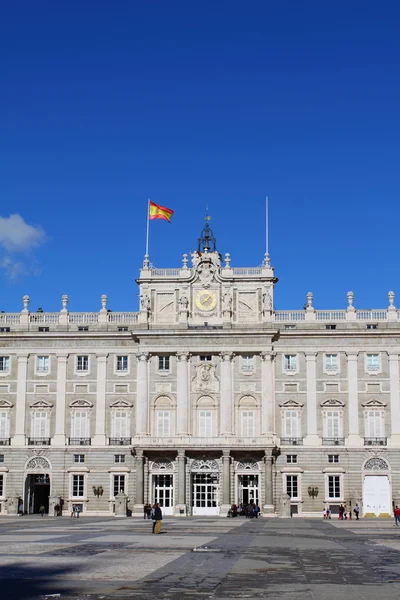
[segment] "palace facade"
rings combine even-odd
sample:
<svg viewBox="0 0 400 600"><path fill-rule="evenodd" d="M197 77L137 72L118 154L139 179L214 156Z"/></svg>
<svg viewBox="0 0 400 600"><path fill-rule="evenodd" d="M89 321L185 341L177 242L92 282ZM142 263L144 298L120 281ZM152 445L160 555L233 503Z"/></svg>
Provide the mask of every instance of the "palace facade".
<svg viewBox="0 0 400 600"><path fill-rule="evenodd" d="M400 468L399 311L395 308L393 292L388 293L388 308L377 310L358 310L353 304L353 292L348 292L345 310L314 310L311 292L302 310L284 311L274 310L274 287L277 281L267 254L261 267L239 268L232 266L230 254L220 255L207 221L195 253L183 256L181 267L170 269L153 269L146 255L139 277L140 311L125 314L107 310L107 297L102 295L100 312L69 313L67 296L63 296L60 313L29 312L29 297L24 296L22 312L0 315L0 514L15 514L22 502L26 512L37 512L42 504L53 514L55 504L70 512L76 505L84 514L113 515L116 494L127 494L129 513L142 516L144 503L159 501L167 515L225 515L232 504L258 502L264 516L278 515L282 498L289 498L293 515L318 515L329 505L334 512L342 502L349 508L358 503L363 515L389 515L394 501L400 500Z"/></svg>

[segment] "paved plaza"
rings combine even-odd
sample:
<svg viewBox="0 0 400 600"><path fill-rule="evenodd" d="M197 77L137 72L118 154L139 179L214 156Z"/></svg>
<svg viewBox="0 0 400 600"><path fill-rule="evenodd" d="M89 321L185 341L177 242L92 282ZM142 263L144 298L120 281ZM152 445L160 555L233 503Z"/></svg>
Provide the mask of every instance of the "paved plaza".
<svg viewBox="0 0 400 600"><path fill-rule="evenodd" d="M400 599L400 527L396 528L392 520L331 521L292 519L255 520L199 517L181 519L165 518L161 535L151 535L152 522L138 519L92 518L53 518L32 516L0 519L0 550L1 598L5 600L32 600L56 598L63 600L157 599L186 600L273 599L282 600L393 599Z"/></svg>

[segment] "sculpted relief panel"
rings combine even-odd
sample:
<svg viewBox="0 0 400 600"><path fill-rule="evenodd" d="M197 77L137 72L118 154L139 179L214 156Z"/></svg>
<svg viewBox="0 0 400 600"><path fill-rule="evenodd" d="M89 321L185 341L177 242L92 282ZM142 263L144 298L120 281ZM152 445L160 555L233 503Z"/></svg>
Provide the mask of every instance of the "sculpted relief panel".
<svg viewBox="0 0 400 600"><path fill-rule="evenodd" d="M219 392L219 381L215 374L215 365L208 362L204 362L196 366L196 375L192 379L192 391L197 392Z"/></svg>
<svg viewBox="0 0 400 600"><path fill-rule="evenodd" d="M161 323L175 323L175 298L173 292L169 293L157 293L156 298L156 313L155 318L156 322Z"/></svg>

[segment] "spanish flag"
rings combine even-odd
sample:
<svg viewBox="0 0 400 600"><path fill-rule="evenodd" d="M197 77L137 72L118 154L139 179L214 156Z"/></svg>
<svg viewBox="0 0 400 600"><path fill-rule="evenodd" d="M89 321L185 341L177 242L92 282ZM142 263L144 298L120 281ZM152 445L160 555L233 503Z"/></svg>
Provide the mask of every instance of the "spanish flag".
<svg viewBox="0 0 400 600"><path fill-rule="evenodd" d="M149 220L158 219L162 219L170 222L174 211L170 209L156 204L149 200Z"/></svg>

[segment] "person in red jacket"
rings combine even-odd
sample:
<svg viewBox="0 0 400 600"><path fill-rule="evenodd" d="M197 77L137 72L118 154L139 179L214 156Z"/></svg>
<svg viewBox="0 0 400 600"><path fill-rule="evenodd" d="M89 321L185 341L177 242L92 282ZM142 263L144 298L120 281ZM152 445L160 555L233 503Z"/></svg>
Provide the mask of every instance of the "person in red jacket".
<svg viewBox="0 0 400 600"><path fill-rule="evenodd" d="M399 526L400 518L400 508L396 504L394 511L395 525L398 526Z"/></svg>

